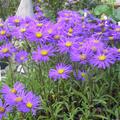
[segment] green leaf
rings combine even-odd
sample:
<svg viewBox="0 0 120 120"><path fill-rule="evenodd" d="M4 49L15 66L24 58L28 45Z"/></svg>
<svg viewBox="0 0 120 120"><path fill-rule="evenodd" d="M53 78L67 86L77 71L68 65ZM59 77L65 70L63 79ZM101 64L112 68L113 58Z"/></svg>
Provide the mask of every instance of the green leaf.
<svg viewBox="0 0 120 120"><path fill-rule="evenodd" d="M104 14L108 15L112 14L112 8L111 8L107 5L97 5L95 9L94 10L94 14L96 15L100 15L104 13Z"/></svg>
<svg viewBox="0 0 120 120"><path fill-rule="evenodd" d="M104 116L100 115L92 115L96 118L100 118L106 120L108 120L108 118Z"/></svg>
<svg viewBox="0 0 120 120"><path fill-rule="evenodd" d="M114 17L118 22L120 19L120 8L118 8L114 10Z"/></svg>

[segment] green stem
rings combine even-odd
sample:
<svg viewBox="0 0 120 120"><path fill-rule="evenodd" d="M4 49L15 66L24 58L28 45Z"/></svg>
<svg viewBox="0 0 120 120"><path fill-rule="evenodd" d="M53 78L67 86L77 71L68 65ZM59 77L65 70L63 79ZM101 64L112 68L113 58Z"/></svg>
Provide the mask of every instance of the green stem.
<svg viewBox="0 0 120 120"><path fill-rule="evenodd" d="M24 115L21 111L19 115L19 120L23 120L24 119Z"/></svg>
<svg viewBox="0 0 120 120"><path fill-rule="evenodd" d="M14 75L12 67L12 61L10 59L9 65L10 75L12 82L13 85L14 83Z"/></svg>

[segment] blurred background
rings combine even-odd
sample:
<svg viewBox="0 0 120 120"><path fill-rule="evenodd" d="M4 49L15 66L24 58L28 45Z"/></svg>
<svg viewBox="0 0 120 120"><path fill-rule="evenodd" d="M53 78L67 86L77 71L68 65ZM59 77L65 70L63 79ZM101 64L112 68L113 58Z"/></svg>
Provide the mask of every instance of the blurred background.
<svg viewBox="0 0 120 120"><path fill-rule="evenodd" d="M80 10L86 9L90 11L93 14L98 17L102 17L100 16L104 14L107 15L107 16L112 18L116 21L120 21L120 5L119 0L33 0L33 3L35 7L38 3L40 5L42 10L46 16L52 19L55 19L58 11L60 11L62 9L67 9L76 10L80 12L82 11ZM0 0L0 18L5 19L9 16L14 15L18 7L21 0Z"/></svg>

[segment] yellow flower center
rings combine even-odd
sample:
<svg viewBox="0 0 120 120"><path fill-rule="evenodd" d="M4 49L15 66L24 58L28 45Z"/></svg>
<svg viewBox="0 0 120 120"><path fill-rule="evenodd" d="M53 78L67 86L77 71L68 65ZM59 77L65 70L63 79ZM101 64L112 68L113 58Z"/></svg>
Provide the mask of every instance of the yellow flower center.
<svg viewBox="0 0 120 120"><path fill-rule="evenodd" d="M71 33L73 32L73 29L71 28L69 28L68 32Z"/></svg>
<svg viewBox="0 0 120 120"><path fill-rule="evenodd" d="M104 23L100 23L99 25L100 27L104 26Z"/></svg>
<svg viewBox="0 0 120 120"><path fill-rule="evenodd" d="M63 69L59 69L58 72L59 74L63 74L65 70Z"/></svg>
<svg viewBox="0 0 120 120"><path fill-rule="evenodd" d="M96 51L98 49L94 46L93 46L90 48L94 51Z"/></svg>
<svg viewBox="0 0 120 120"><path fill-rule="evenodd" d="M4 24L0 23L0 27L4 26L2 25Z"/></svg>
<svg viewBox="0 0 120 120"><path fill-rule="evenodd" d="M61 30L63 28L60 26L56 29Z"/></svg>
<svg viewBox="0 0 120 120"><path fill-rule="evenodd" d="M11 89L12 94L13 93L17 93L16 89L12 88L14 89Z"/></svg>
<svg viewBox="0 0 120 120"><path fill-rule="evenodd" d="M17 97L15 100L15 102L21 102L22 101L22 97Z"/></svg>
<svg viewBox="0 0 120 120"><path fill-rule="evenodd" d="M72 42L68 41L67 41L65 45L68 47L71 47L72 46Z"/></svg>
<svg viewBox="0 0 120 120"><path fill-rule="evenodd" d="M80 45L83 45L83 42L79 42Z"/></svg>
<svg viewBox="0 0 120 120"><path fill-rule="evenodd" d="M33 104L31 102L27 102L26 106L29 108L32 108Z"/></svg>
<svg viewBox="0 0 120 120"><path fill-rule="evenodd" d="M20 60L24 60L25 58L26 57L22 56L21 55Z"/></svg>
<svg viewBox="0 0 120 120"><path fill-rule="evenodd" d="M42 50L40 51L41 55L45 56L48 55L48 51L46 50Z"/></svg>
<svg viewBox="0 0 120 120"><path fill-rule="evenodd" d="M85 25L82 25L82 28L85 28Z"/></svg>
<svg viewBox="0 0 120 120"><path fill-rule="evenodd" d="M81 60L86 60L87 56L85 54L81 54L80 57Z"/></svg>
<svg viewBox="0 0 120 120"><path fill-rule="evenodd" d="M108 50L107 49L103 49L103 53L108 53Z"/></svg>
<svg viewBox="0 0 120 120"><path fill-rule="evenodd" d="M82 15L81 20L84 20L86 18L83 16Z"/></svg>
<svg viewBox="0 0 120 120"><path fill-rule="evenodd" d="M86 75L83 71L81 74L82 77L85 77Z"/></svg>
<svg viewBox="0 0 120 120"><path fill-rule="evenodd" d="M21 28L20 30L23 34L26 30L25 28Z"/></svg>
<svg viewBox="0 0 120 120"><path fill-rule="evenodd" d="M115 30L116 32L120 32L120 28L116 28Z"/></svg>
<svg viewBox="0 0 120 120"><path fill-rule="evenodd" d="M60 36L59 35L55 35L54 38L55 40L59 40L60 38Z"/></svg>
<svg viewBox="0 0 120 120"><path fill-rule="evenodd" d="M5 108L4 107L0 107L0 113L4 113L5 112Z"/></svg>
<svg viewBox="0 0 120 120"><path fill-rule="evenodd" d="M3 48L2 51L4 53L6 53L10 50L7 48Z"/></svg>
<svg viewBox="0 0 120 120"><path fill-rule="evenodd" d="M38 27L42 27L44 25L42 23L38 23L37 25Z"/></svg>
<svg viewBox="0 0 120 120"><path fill-rule="evenodd" d="M120 52L120 48L116 51Z"/></svg>
<svg viewBox="0 0 120 120"><path fill-rule="evenodd" d="M69 16L71 15L67 13L64 14L66 17Z"/></svg>
<svg viewBox="0 0 120 120"><path fill-rule="evenodd" d="M92 42L96 43L99 43L99 40L95 40Z"/></svg>
<svg viewBox="0 0 120 120"><path fill-rule="evenodd" d="M70 19L69 18L65 18L65 20L67 23Z"/></svg>
<svg viewBox="0 0 120 120"><path fill-rule="evenodd" d="M50 34L54 31L51 29L49 29L48 32Z"/></svg>
<svg viewBox="0 0 120 120"><path fill-rule="evenodd" d="M109 40L114 40L114 38L115 37L111 36L110 35Z"/></svg>
<svg viewBox="0 0 120 120"><path fill-rule="evenodd" d="M106 56L105 55L101 55L97 58L101 61L102 61L106 60Z"/></svg>
<svg viewBox="0 0 120 120"><path fill-rule="evenodd" d="M67 35L69 36L73 36L71 35L73 34L68 32Z"/></svg>
<svg viewBox="0 0 120 120"><path fill-rule="evenodd" d="M15 19L14 21L15 23L19 23L21 21L19 19Z"/></svg>
<svg viewBox="0 0 120 120"><path fill-rule="evenodd" d="M99 35L100 35L103 33L101 32L96 33Z"/></svg>
<svg viewBox="0 0 120 120"><path fill-rule="evenodd" d="M37 38L41 38L42 37L42 33L38 32L37 31L36 36Z"/></svg>
<svg viewBox="0 0 120 120"><path fill-rule="evenodd" d="M5 35L6 33L6 31L5 30L1 30L0 33L1 35Z"/></svg>
<svg viewBox="0 0 120 120"><path fill-rule="evenodd" d="M29 26L29 23L26 23L25 26Z"/></svg>

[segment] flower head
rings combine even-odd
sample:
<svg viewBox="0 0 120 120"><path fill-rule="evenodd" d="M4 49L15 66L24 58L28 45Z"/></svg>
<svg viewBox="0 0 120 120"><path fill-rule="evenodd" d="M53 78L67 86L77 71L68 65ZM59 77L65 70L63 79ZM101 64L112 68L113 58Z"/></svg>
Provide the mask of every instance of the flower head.
<svg viewBox="0 0 120 120"><path fill-rule="evenodd" d="M17 53L15 57L15 60L19 63L23 63L27 61L28 57L28 53L25 51L21 51Z"/></svg>
<svg viewBox="0 0 120 120"><path fill-rule="evenodd" d="M88 75L86 71L80 71L80 69L77 73L75 72L74 71L74 76L76 79L77 80L85 80L86 79Z"/></svg>
<svg viewBox="0 0 120 120"><path fill-rule="evenodd" d="M75 39L71 38L73 39L68 38L64 38L58 42L58 47L60 52L63 53L68 53L72 51L74 49L78 47L78 45Z"/></svg>
<svg viewBox="0 0 120 120"><path fill-rule="evenodd" d="M6 85L3 85L1 92L3 95L4 96L5 96L10 93L15 94L16 94L22 91L23 89L24 91L24 85L22 83L18 82L16 82L13 87L14 88L10 88L8 85L4 84Z"/></svg>
<svg viewBox="0 0 120 120"><path fill-rule="evenodd" d="M9 106L5 103L4 104L0 98L0 119L4 118L2 117L7 117L7 113L11 111L11 107Z"/></svg>
<svg viewBox="0 0 120 120"><path fill-rule="evenodd" d="M9 43L6 44L1 46L0 47L0 56L1 58L8 57L12 56L12 55L15 51L15 49L13 45Z"/></svg>
<svg viewBox="0 0 120 120"><path fill-rule="evenodd" d="M33 52L32 57L34 61L39 62L45 62L49 60L51 56L54 56L54 51L55 51L53 47L51 46L44 46L40 48L39 49L39 46L37 50Z"/></svg>
<svg viewBox="0 0 120 120"><path fill-rule="evenodd" d="M30 112L30 111L35 115L37 110L41 108L40 107L41 102L39 97L35 96L32 92L28 92L23 99L23 106L21 108L21 112Z"/></svg>
<svg viewBox="0 0 120 120"><path fill-rule="evenodd" d="M110 65L115 63L116 59L114 55L113 57L113 54L108 52L106 53L100 53L102 52L98 53L95 55L94 56L94 57L90 59L90 64L91 64L98 67L99 68L106 69L104 68L110 67Z"/></svg>
<svg viewBox="0 0 120 120"><path fill-rule="evenodd" d="M57 64L55 69L50 69L49 73L49 77L55 80L56 81L58 79L67 79L71 76L69 76L72 71L72 66L70 65L66 65L62 63L58 63L60 64Z"/></svg>

